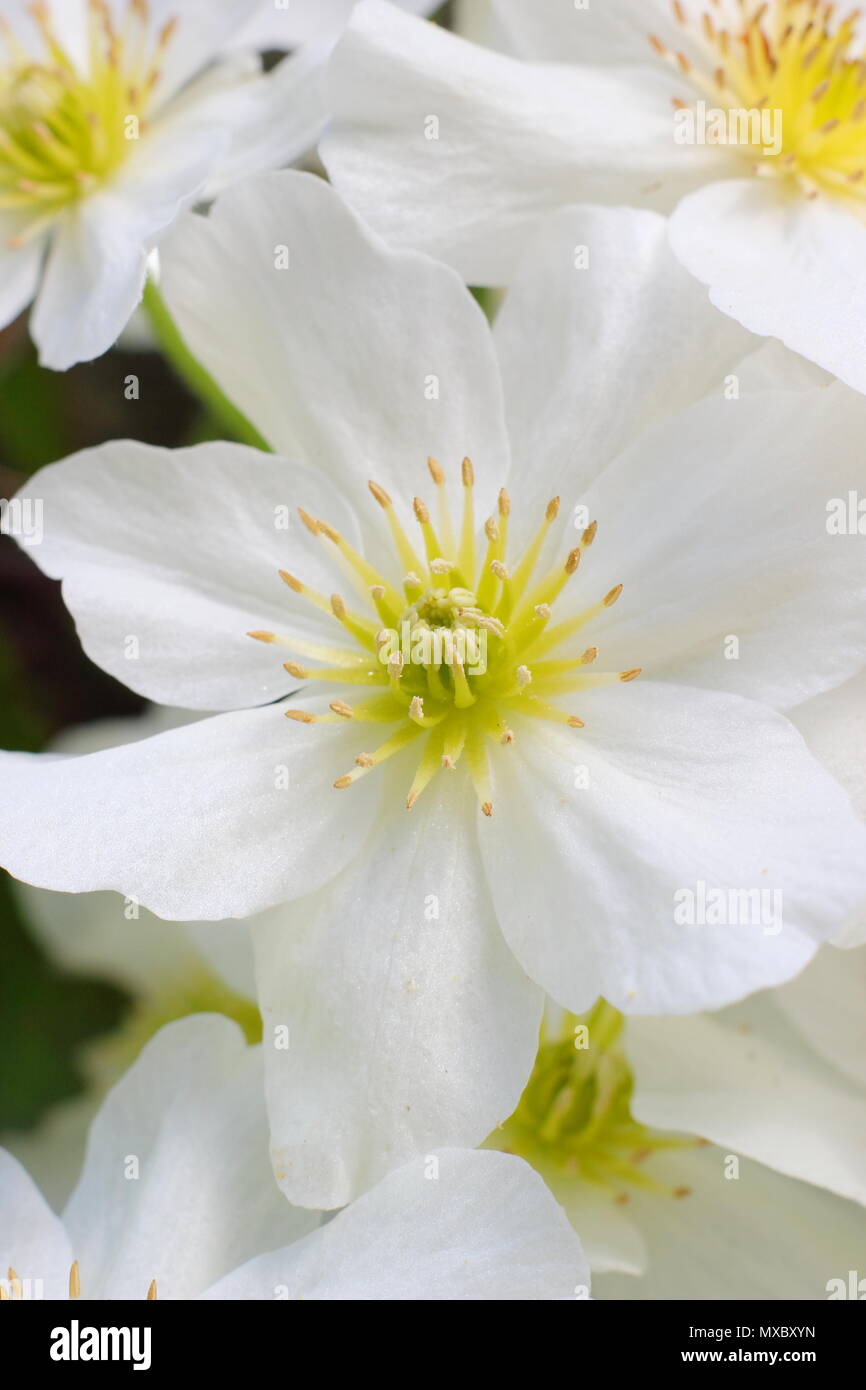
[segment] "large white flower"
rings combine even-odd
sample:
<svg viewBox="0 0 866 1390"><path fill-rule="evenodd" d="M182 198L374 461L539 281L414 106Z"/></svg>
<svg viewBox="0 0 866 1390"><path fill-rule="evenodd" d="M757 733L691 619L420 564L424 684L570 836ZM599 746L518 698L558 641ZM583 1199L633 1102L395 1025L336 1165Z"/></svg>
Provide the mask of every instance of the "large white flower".
<svg viewBox="0 0 866 1390"><path fill-rule="evenodd" d="M520 1158L456 1150L427 1155L392 1173L350 1208L320 1228L318 1214L289 1206L269 1171L259 1048L246 1048L240 1029L225 1019L208 1014L165 1027L109 1095L92 1125L83 1172L60 1220L52 1211L16 1159L0 1149L0 1256L4 1273L0 1298L170 1299L563 1300L587 1295L589 1275L577 1237L539 1177Z"/></svg>
<svg viewBox="0 0 866 1390"><path fill-rule="evenodd" d="M268 911L254 926L265 1037L289 1027L289 1049L265 1048L276 1169L289 1195L313 1206L339 1205L407 1156L440 1143L477 1143L515 1107L535 1055L543 988L576 1013L602 995L627 1013L686 1012L719 1005L794 974L864 895L864 833L848 801L779 710L835 687L863 665L866 637L862 542L826 532L826 494L847 490L859 473L866 401L838 383L781 389L773 351L742 357L753 341L711 307L670 255L661 218L628 210L563 213L543 231L491 332L456 273L422 255L389 251L345 209L331 188L305 174L273 174L222 197L209 219L191 215L166 259L166 294L191 348L284 458L217 443L174 454L124 442L89 451L37 474L20 506L43 509L44 537L31 554L63 587L89 656L153 700L225 712L127 747L67 760L7 754L1 763L0 856L15 876L62 891L121 890L164 917L209 919ZM405 621L412 629L487 640L486 671L428 654L380 661L376 635ZM731 908L686 925L675 904L711 892ZM424 486L428 453L440 509L403 503ZM754 896L785 904L771 919L736 914ZM464 500L456 523L445 502L455 483ZM591 271L575 268L575 247L589 247Z"/></svg>
<svg viewBox="0 0 866 1390"><path fill-rule="evenodd" d="M359 5L333 61L331 94L336 120L321 149L331 177L353 206L395 244L429 250L456 265L472 284L506 283L537 217L576 201L624 202L672 211L671 242L681 261L710 288L711 301L755 332L774 335L860 390L866 390L866 130L860 77L864 55L864 30L856 16L805 0L605 0L580 7L563 0L494 0L498 29L519 58L473 45L374 0Z"/></svg>
<svg viewBox="0 0 866 1390"><path fill-rule="evenodd" d="M487 1144L523 1155L541 1173L579 1232L594 1275L594 1296L622 1298L826 1298L832 1281L858 1265L866 1236L866 1107L862 1005L866 950L851 956L827 946L796 980L721 1013L674 1019L624 1019L601 1000L583 1017L548 1017L534 1071L515 1114L490 1137Z"/></svg>
<svg viewBox="0 0 866 1390"><path fill-rule="evenodd" d="M44 366L61 370L104 353L117 338L142 296L147 257L183 208L199 194L249 172L288 163L315 142L324 120L320 54L306 48L263 77L257 61L237 57L211 64L260 6L258 0L167 0L0 0L0 328L35 300L30 327Z"/></svg>

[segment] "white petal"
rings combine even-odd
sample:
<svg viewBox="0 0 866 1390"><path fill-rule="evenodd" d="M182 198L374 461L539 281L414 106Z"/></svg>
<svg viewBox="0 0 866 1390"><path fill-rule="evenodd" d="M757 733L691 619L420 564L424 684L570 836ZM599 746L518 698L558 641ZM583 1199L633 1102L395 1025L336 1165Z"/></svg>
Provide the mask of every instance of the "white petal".
<svg viewBox="0 0 866 1390"><path fill-rule="evenodd" d="M81 1172L89 1127L99 1106L99 1098L92 1089L83 1094L50 1107L35 1128L25 1131L18 1130L2 1135L3 1146L23 1165L49 1206L55 1211L61 1211L77 1182ZM72 1254L64 1251L56 1263L58 1295L65 1297Z"/></svg>
<svg viewBox="0 0 866 1390"><path fill-rule="evenodd" d="M665 0L607 0L583 5L553 0L491 0L493 10L506 33L513 50L522 57L555 61L591 62L601 64L651 60L654 56L647 37L652 32L674 51L682 50L687 44L687 31L677 24L670 4Z"/></svg>
<svg viewBox="0 0 866 1390"><path fill-rule="evenodd" d="M235 41L235 44L267 50L287 50L312 41L324 46L332 45L339 36L350 16L355 0L294 0L278 10L273 0L260 0L260 13L245 26ZM414 13L429 13L438 7L438 0L396 0L400 7Z"/></svg>
<svg viewBox="0 0 866 1390"><path fill-rule="evenodd" d="M291 1208L275 1186L267 1165L267 1133L261 1083L259 1049L246 1048L239 1028L217 1015L198 1015L162 1029L106 1099L91 1128L84 1171L64 1215L80 1268L82 1297L141 1300L155 1277L160 1298L189 1299L250 1257L308 1233L316 1224L317 1216Z"/></svg>
<svg viewBox="0 0 866 1390"><path fill-rule="evenodd" d="M299 172L263 175L222 196L209 218L189 217L177 232L164 259L164 289L189 347L274 447L320 467L337 489L370 516L366 479L374 477L398 496L422 471L428 453L455 469L465 454L473 458L481 490L479 505L490 506L507 468L508 453L497 368L484 316L452 271L423 257L390 253L343 206L334 191L320 179ZM237 373L239 356L257 363L256 371ZM289 269L278 268L281 246L288 250Z"/></svg>
<svg viewBox="0 0 866 1390"><path fill-rule="evenodd" d="M12 1268L21 1280L41 1281L41 1290L32 1282L25 1292L28 1298L62 1299L67 1296L69 1272L73 1259L68 1238L62 1223L51 1210L25 1170L15 1158L4 1149L0 1149L0 1278L6 1280L8 1269Z"/></svg>
<svg viewBox="0 0 866 1390"><path fill-rule="evenodd" d="M290 1201L326 1208L343 1205L408 1157L445 1144L477 1144L515 1108L535 1059L542 999L504 943L491 906L474 838L471 786L442 774L409 815L404 808L405 789L392 778L386 797L392 809L356 858L326 890L253 923L275 1172ZM288 1028L288 1049L277 1039Z"/></svg>
<svg viewBox="0 0 866 1390"><path fill-rule="evenodd" d="M239 177L287 165L298 159L316 144L328 117L325 84L325 60L320 51L310 46L299 53L286 58L269 73L258 78L244 88L244 106L232 128L232 143L226 155L220 162L209 181L208 193L217 191Z"/></svg>
<svg viewBox="0 0 866 1390"><path fill-rule="evenodd" d="M776 991L776 1002L788 1019L826 1061L837 1067L856 1084L866 1088L866 951L864 947L844 952L832 947L824 947L801 974Z"/></svg>
<svg viewBox="0 0 866 1390"><path fill-rule="evenodd" d="M295 1246L251 1262L207 1292L211 1299L266 1299L430 1301L563 1301L588 1295L589 1271L577 1238L538 1175L521 1160L507 1154L476 1151L446 1150L418 1159L390 1175L319 1230Z"/></svg>
<svg viewBox="0 0 866 1390"><path fill-rule="evenodd" d="M687 1019L642 1019L629 1024L629 1050L635 1070L634 1113L644 1124L694 1133L761 1162L785 1174L828 1188L838 1195L866 1203L866 1098L820 1061L776 1012L772 998L761 995L742 1004L731 1016L698 1016Z"/></svg>
<svg viewBox="0 0 866 1390"><path fill-rule="evenodd" d="M471 284L506 284L515 270L533 225L545 214L575 202L626 202L669 209L682 193L729 167L723 148L675 143L671 75L651 66L607 70L552 64L527 64L480 48L375 0L363 0L333 56L329 79L334 120L321 144L321 154L332 181L353 207L392 244L430 252L456 266Z"/></svg>
<svg viewBox="0 0 866 1390"><path fill-rule="evenodd" d="M174 221L181 207L193 197L228 144L228 132L215 125L162 121L144 136L107 187L82 199L58 219L31 323L32 335L40 351L41 365L63 371L76 363L98 357L115 342L140 300L144 285L147 254L154 240Z"/></svg>
<svg viewBox="0 0 866 1390"><path fill-rule="evenodd" d="M521 718L514 745L494 761L494 816L478 831L492 893L504 934L529 973L562 1005L580 1013L600 994L627 1012L683 1012L724 1003L795 974L863 892L864 832L839 788L808 755L797 733L783 718L734 696L640 682L594 692L579 701L586 728L570 736L540 732L531 720ZM766 890L753 904L755 924L714 925L700 907L700 884L725 892L726 919L739 918L728 906L727 891ZM706 925L682 923L690 901Z"/></svg>
<svg viewBox="0 0 866 1390"><path fill-rule="evenodd" d="M638 1276L646 1271L647 1251L640 1228L631 1217L628 1207L617 1204L614 1193L605 1191L588 1182L566 1177L555 1167L534 1161L533 1165L542 1176L552 1194L565 1211L574 1229L578 1234L593 1276L614 1272Z"/></svg>
<svg viewBox="0 0 866 1390"><path fill-rule="evenodd" d="M689 1195L677 1198L664 1194L635 1191L628 1209L646 1237L649 1253L647 1274L641 1279L605 1274L594 1279L593 1296L602 1299L701 1300L822 1300L828 1298L828 1280L841 1277L847 1285L848 1270L862 1264L862 1252L866 1230L866 1212L821 1190L787 1179L761 1165L740 1158L738 1178L726 1177L733 1169L725 1149L709 1148L664 1156L671 1185L690 1189ZM693 1339L687 1348L727 1350L726 1341Z"/></svg>
<svg viewBox="0 0 866 1390"><path fill-rule="evenodd" d="M5 327L16 319L30 303L37 291L45 250L46 240L44 236L35 238L14 250L6 243L22 230L20 221L0 213L0 327Z"/></svg>
<svg viewBox="0 0 866 1390"><path fill-rule="evenodd" d="M250 630L298 633L339 642L340 626L286 588L277 571L291 568L314 587L332 593L338 571L294 513L299 503L332 521L351 540L357 537L351 515L320 473L234 444L212 443L173 452L123 440L84 452L35 474L22 495L43 506L44 538L29 551L46 574L64 580L63 597L75 618L84 649L91 659L131 688L153 700L200 709L222 709L274 700L298 683L283 670L281 648L249 639Z"/></svg>
<svg viewBox="0 0 866 1390"><path fill-rule="evenodd" d="M607 669L640 667L665 680L727 689L785 709L845 680L863 667L866 650L866 569L860 535L830 533L829 498L846 498L862 476L862 441L866 423L866 401L836 382L826 389L744 393L739 399L709 398L651 429L612 463L581 499L600 526L590 561L564 596L563 609L581 608L622 582L624 596L591 627Z"/></svg>
<svg viewBox="0 0 866 1390"><path fill-rule="evenodd" d="M711 301L755 333L773 335L860 391L866 391L866 353L861 326L866 315L866 226L825 195L810 201L773 179L716 182L684 199L671 220L671 244L685 266L710 288Z"/></svg>
<svg viewBox="0 0 866 1390"><path fill-rule="evenodd" d="M549 219L534 241L496 319L494 336L501 365L513 459L513 490L533 531L550 496L560 493L567 514L612 457L662 419L669 418L710 391L720 391L723 378L757 344L755 339L710 307L702 290L674 259L668 244L666 222L655 213L618 208L571 208Z"/></svg>
<svg viewBox="0 0 866 1390"><path fill-rule="evenodd" d="M283 718L283 705L218 716L127 746L78 758L5 753L1 756L0 859L13 875L40 886L71 893L110 888L136 900L163 918L214 919L247 915L317 888L337 873L360 846L377 799L374 778L339 796L330 783L351 764L357 749L357 731L343 723L311 727Z"/></svg>

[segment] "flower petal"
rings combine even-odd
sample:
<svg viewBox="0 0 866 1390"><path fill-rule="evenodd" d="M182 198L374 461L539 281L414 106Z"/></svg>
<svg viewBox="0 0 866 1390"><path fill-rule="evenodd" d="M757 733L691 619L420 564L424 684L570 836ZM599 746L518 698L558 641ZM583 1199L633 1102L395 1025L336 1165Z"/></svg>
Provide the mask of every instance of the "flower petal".
<svg viewBox="0 0 866 1390"><path fill-rule="evenodd" d="M790 1022L827 1062L836 1067L854 1083L866 1089L866 1014L862 1005L866 994L866 947L843 952L833 947L823 947L807 969L776 991L775 1001Z"/></svg>
<svg viewBox="0 0 866 1390"><path fill-rule="evenodd" d="M667 241L667 223L655 213L618 208L570 208L550 218L536 236L495 320L494 337L500 362L513 455L513 491L533 530L550 496L561 493L566 514L616 454L658 422L674 415L712 390L720 393L722 380L758 342L711 307L702 290L674 259Z"/></svg>
<svg viewBox="0 0 866 1390"><path fill-rule="evenodd" d="M0 327L5 327L16 319L30 303L34 297L38 286L46 245L46 236L37 237L17 247L8 244L23 230L20 218L0 213Z"/></svg>
<svg viewBox="0 0 866 1390"><path fill-rule="evenodd" d="M614 69L523 63L472 44L376 0L362 0L331 62L330 88L335 117L319 148L333 183L359 213L393 245L426 251L453 264L471 284L508 284L533 227L545 214L577 202L629 202L669 209L684 192L727 169L731 156L720 147L676 144L671 100L676 85L668 72L647 66Z"/></svg>
<svg viewBox="0 0 866 1390"><path fill-rule="evenodd" d="M36 885L72 893L112 888L152 909L158 916L181 920L245 916L317 888L334 876L360 847L378 795L373 778L347 796L337 796L330 783L350 765L357 749L357 731L343 724L310 727L283 718L283 706L220 715L126 746L76 758L6 753L1 755L0 859L12 874ZM325 700L304 702L306 707L325 709Z"/></svg>
<svg viewBox="0 0 866 1390"><path fill-rule="evenodd" d="M866 390L866 353L861 326L866 315L866 226L827 196L811 200L773 180L733 180L710 184L684 199L672 217L670 234L673 249L687 268L710 288L710 300L753 332L775 336L861 392Z"/></svg>
<svg viewBox="0 0 866 1390"><path fill-rule="evenodd" d="M733 1170L728 1152L713 1147L664 1156L671 1185L689 1193L679 1198L651 1192L635 1191L628 1209L645 1236L649 1250L648 1269L642 1280L614 1274L594 1277L593 1297L604 1299L701 1300L819 1300L828 1297L830 1279L843 1277L861 1261L866 1229L866 1216L861 1209L828 1193L784 1177L761 1165L739 1158L738 1178L726 1176ZM696 1347L725 1344L694 1341Z"/></svg>
<svg viewBox="0 0 866 1390"><path fill-rule="evenodd" d="M473 458L484 504L490 507L507 468L508 451L497 368L484 316L452 271L421 256L390 253L349 212L323 180L299 172L259 176L220 198L209 218L189 217L173 237L163 265L166 297L191 350L274 447L318 466L364 517L371 513L366 481L371 476L399 495L430 453L455 469L465 454ZM257 370L238 374L239 355L257 363ZM281 247L288 255L288 268L281 268Z"/></svg>
<svg viewBox="0 0 866 1390"><path fill-rule="evenodd" d="M316 1232L294 1246L252 1261L206 1292L209 1299L266 1299L428 1301L560 1301L589 1296L589 1271L578 1240L562 1212L532 1168L514 1156L490 1152L448 1149L402 1166Z"/></svg>
<svg viewBox="0 0 866 1390"><path fill-rule="evenodd" d="M579 709L587 728L571 738L540 732L522 717L513 747L495 761L494 816L479 832L490 888L504 934L527 971L563 1006L581 1013L600 995L628 1013L681 1013L722 1004L795 974L863 892L865 834L842 792L808 754L789 722L759 706L728 695L639 682L582 696ZM702 910L701 886L722 891L729 924L714 924L714 913ZM727 893L765 893L744 906L728 907ZM694 908L695 925L687 925L689 900Z"/></svg>
<svg viewBox="0 0 866 1390"><path fill-rule="evenodd" d="M702 1015L686 1019L643 1019L629 1024L629 1048L636 1076L633 1110L645 1124L697 1134L789 1175L866 1204L866 1097L820 1060L786 1021L770 994L762 994L717 1017Z"/></svg>
<svg viewBox="0 0 866 1390"><path fill-rule="evenodd" d="M92 660L136 691L156 701L201 709L222 709L274 700L298 683L284 671L278 648L249 639L249 631L262 629L334 640L342 629L279 581L279 569L292 569L315 588L332 593L337 568L293 512L299 503L336 524L351 541L358 534L350 513L319 473L238 445L214 442L174 452L122 440L84 452L35 474L20 496L44 517L44 537L28 551L48 576L64 579L64 599L76 620L83 647Z"/></svg>
<svg viewBox="0 0 866 1390"><path fill-rule="evenodd" d="M846 499L861 477L866 400L836 382L827 388L743 393L739 398L708 398L649 430L609 465L581 500L600 526L589 564L564 597L563 613L585 607L590 573L593 599L622 583L624 596L593 625L592 633L608 669L640 667L662 680L726 689L785 709L846 680L863 667L866 650L866 572L862 536L836 533L830 511L832 498Z"/></svg>
<svg viewBox="0 0 866 1390"><path fill-rule="evenodd" d="M217 1015L198 1015L164 1027L105 1100L91 1128L82 1177L65 1210L65 1221L80 1267L82 1297L116 1299L142 1299L155 1278L160 1298L189 1299L256 1253L307 1234L319 1217L290 1207L273 1182L267 1163L267 1133L261 1082L261 1050L247 1048L236 1025Z"/></svg>
<svg viewBox="0 0 866 1390"><path fill-rule="evenodd" d="M275 1172L289 1200L326 1209L346 1203L408 1157L445 1144L477 1144L515 1108L535 1059L542 1001L540 992L526 977L503 940L492 909L474 839L471 786L449 784L443 774L408 815L403 805L404 792L391 780L389 820L378 824L359 855L327 889L253 922ZM277 1039L288 1028L288 1048Z"/></svg>
<svg viewBox="0 0 866 1390"><path fill-rule="evenodd" d="M0 1278L6 1280L8 1271L13 1269L22 1282L22 1294L28 1298L61 1299L67 1297L69 1273L73 1258L69 1241L63 1224L50 1208L19 1161L4 1149L0 1149ZM33 1281L41 1281L41 1289Z"/></svg>
<svg viewBox="0 0 866 1390"><path fill-rule="evenodd" d="M600 4L563 4L561 0L533 0L529 5L523 0L491 0L491 6L516 53L526 58L563 62L591 62L601 64L648 60L654 56L647 37L652 32L674 51L683 49L688 33L676 20L674 8L665 0L605 0Z"/></svg>

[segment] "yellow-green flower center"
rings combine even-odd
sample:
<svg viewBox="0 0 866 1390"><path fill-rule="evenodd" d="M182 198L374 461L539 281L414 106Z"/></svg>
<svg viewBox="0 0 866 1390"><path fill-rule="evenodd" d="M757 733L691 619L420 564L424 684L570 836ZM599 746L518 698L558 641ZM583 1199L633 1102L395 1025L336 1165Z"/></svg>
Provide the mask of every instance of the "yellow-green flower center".
<svg viewBox="0 0 866 1390"><path fill-rule="evenodd" d="M673 12L689 41L682 45L705 56L697 62L650 37L651 46L705 94L707 106L722 108L730 116L727 142L743 145L755 172L795 179L809 197L829 192L860 205L866 196L866 65L856 10L837 20L835 5L814 0L745 0L725 11L715 5L700 9L686 1L674 0ZM673 105L689 109L694 104L677 97Z"/></svg>
<svg viewBox="0 0 866 1390"><path fill-rule="evenodd" d="M624 1184L663 1190L663 1186L641 1169L645 1161L660 1150L694 1146L699 1140L653 1130L632 1117L631 1108L634 1080L622 1040L623 1016L602 999L585 1016L565 1015L557 1032L544 1031L534 1068L514 1115L493 1135L487 1144L516 1153L543 1170L553 1169L563 1176L589 1182L620 1195ZM686 1195L684 1189L674 1189L674 1195Z"/></svg>
<svg viewBox="0 0 866 1390"><path fill-rule="evenodd" d="M596 686L634 679L640 671L608 672L590 670L599 650L574 641L578 634L620 597L621 585L558 622L553 621L554 604L577 572L582 555L596 537L595 522L583 529L578 544L546 573L536 577L542 550L559 511L559 498L550 501L538 531L512 567L506 563L511 499L501 490L496 514L485 523L481 554L477 553L472 464L466 458L462 465L463 508L459 529L453 524L447 498L445 473L434 459L427 462L438 493L437 523L421 498L412 504L423 542L417 550L398 517L390 497L374 482L369 487L385 514L403 583L394 585L331 526L300 511L303 522L326 545L335 546L365 600L367 612L350 610L341 596L319 594L290 573L280 572L285 584L334 618L355 646L328 646L263 630L249 634L258 640L280 644L323 664L313 668L290 661L284 664L294 678L366 688L362 700L334 699L326 716L291 707L286 717L305 723L346 720L392 727L387 736L356 756L355 766L333 784L344 789L412 743L419 749L417 768L406 798L410 809L439 769L453 770L465 760L485 815L493 813L488 747L512 744L519 716L530 716L576 729L583 728L582 718L558 702Z"/></svg>
<svg viewBox="0 0 866 1390"><path fill-rule="evenodd" d="M41 51L30 54L8 23L0 18L0 211L21 214L22 227L11 244L18 244L39 232L57 213L94 189L116 170L143 131L145 117L160 76L160 65L178 21L172 20L155 35L151 32L148 0L129 0L122 21L117 25L105 0L88 0L88 54L83 67L65 50L53 27L51 8L42 0L35 0L29 9L41 37Z"/></svg>

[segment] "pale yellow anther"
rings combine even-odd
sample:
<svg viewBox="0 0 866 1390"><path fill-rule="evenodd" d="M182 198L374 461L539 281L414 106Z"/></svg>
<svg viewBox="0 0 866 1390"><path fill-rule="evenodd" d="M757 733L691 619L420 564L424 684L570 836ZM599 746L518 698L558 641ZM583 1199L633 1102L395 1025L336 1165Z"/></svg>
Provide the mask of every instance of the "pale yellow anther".
<svg viewBox="0 0 866 1390"><path fill-rule="evenodd" d="M495 518L491 517L484 522L484 531L488 541L496 543L499 539L499 530Z"/></svg>
<svg viewBox="0 0 866 1390"><path fill-rule="evenodd" d="M384 509L390 508L393 504L389 494L377 483L372 480L368 482L368 487L372 495Z"/></svg>
<svg viewBox="0 0 866 1390"><path fill-rule="evenodd" d="M464 457L461 466L461 476L464 487L469 488L473 487L474 483L474 469L471 461L468 457Z"/></svg>
<svg viewBox="0 0 866 1390"><path fill-rule="evenodd" d="M498 509L501 517L506 517L510 515L511 507L511 502L509 494L505 488L501 488L498 497Z"/></svg>
<svg viewBox="0 0 866 1390"><path fill-rule="evenodd" d="M415 497L413 500L413 510L418 521L422 524L427 524L430 520L429 511L422 499Z"/></svg>
<svg viewBox="0 0 866 1390"><path fill-rule="evenodd" d="M619 678L621 682L629 682L637 678L641 673L642 668L634 668L620 673Z"/></svg>
<svg viewBox="0 0 866 1390"><path fill-rule="evenodd" d="M581 545L586 548L592 545L597 533L598 526L596 521L593 521L584 531L581 538Z"/></svg>
<svg viewBox="0 0 866 1390"><path fill-rule="evenodd" d="M437 486L443 485L445 481L445 476L444 471L435 458L428 457L427 462L429 471L434 482Z"/></svg>
<svg viewBox="0 0 866 1390"><path fill-rule="evenodd" d="M545 513L545 520L550 523L557 519L560 507L560 498L556 496L548 502Z"/></svg>
<svg viewBox="0 0 866 1390"><path fill-rule="evenodd" d="M285 712L285 717L296 722L300 722L306 724L312 724L317 722L317 718L314 714L298 709L290 709Z"/></svg>
<svg viewBox="0 0 866 1390"><path fill-rule="evenodd" d="M530 684L532 680L532 674L530 668L525 665L519 665L516 671L516 679L518 687L524 688Z"/></svg>
<svg viewBox="0 0 866 1390"><path fill-rule="evenodd" d="M79 1263L76 1259L70 1267L68 1284L69 1298L73 1300L80 1298L80 1272Z"/></svg>
<svg viewBox="0 0 866 1390"><path fill-rule="evenodd" d="M354 719L354 711L352 707L342 700L334 700L328 705L331 710L342 718L347 719Z"/></svg>
<svg viewBox="0 0 866 1390"><path fill-rule="evenodd" d="M331 595L330 600L332 613L339 619L343 619L346 615L346 606L344 601L340 595L335 593Z"/></svg>
<svg viewBox="0 0 866 1390"><path fill-rule="evenodd" d="M298 514L302 522L308 531L315 536L320 535L320 530L318 522L302 507L298 507Z"/></svg>
<svg viewBox="0 0 866 1390"><path fill-rule="evenodd" d="M148 1287L146 1298L147 1301L156 1301L158 1298L158 1286L157 1281L154 1277L151 1281Z"/></svg>
<svg viewBox="0 0 866 1390"><path fill-rule="evenodd" d="M623 589L622 584L618 584L608 592L603 601L604 607L610 607L617 601L621 594Z"/></svg>
<svg viewBox="0 0 866 1390"><path fill-rule="evenodd" d="M309 674L307 670L294 662L284 662L284 668L289 674L298 679L307 679Z"/></svg>

